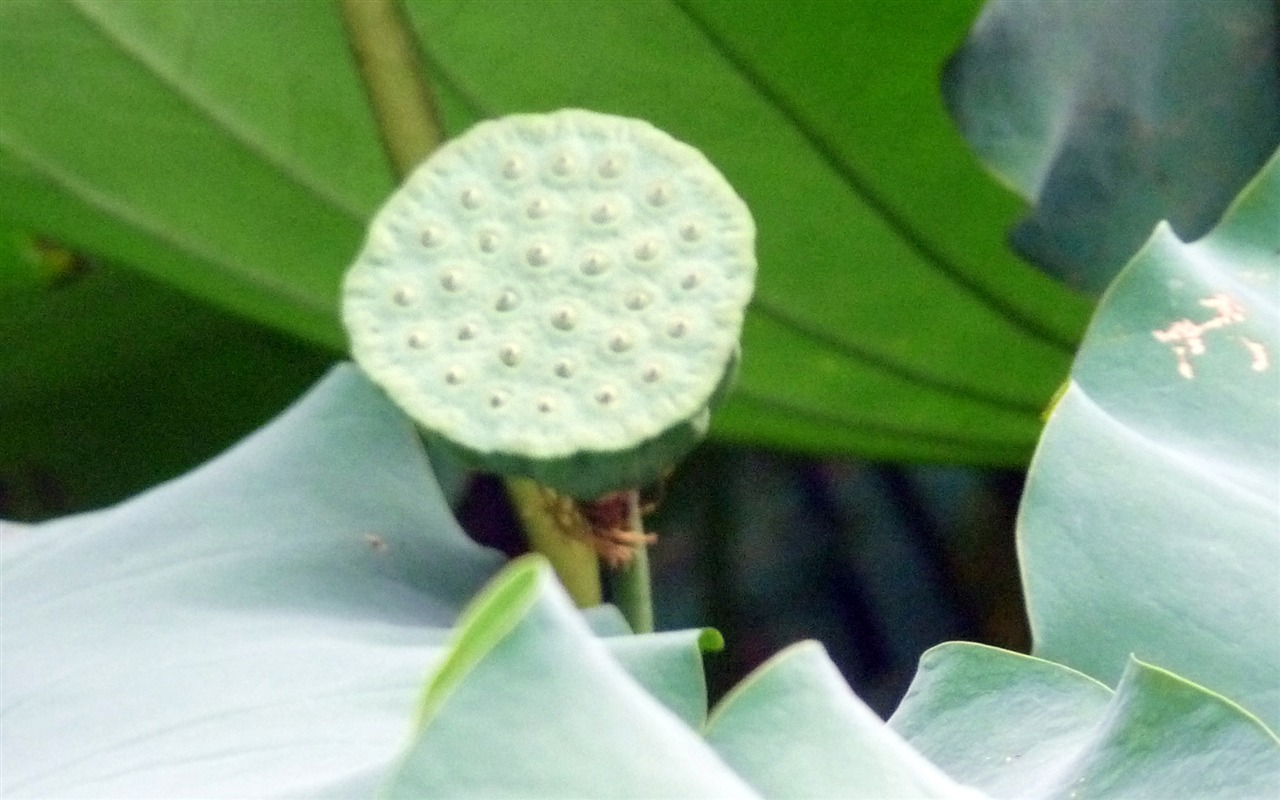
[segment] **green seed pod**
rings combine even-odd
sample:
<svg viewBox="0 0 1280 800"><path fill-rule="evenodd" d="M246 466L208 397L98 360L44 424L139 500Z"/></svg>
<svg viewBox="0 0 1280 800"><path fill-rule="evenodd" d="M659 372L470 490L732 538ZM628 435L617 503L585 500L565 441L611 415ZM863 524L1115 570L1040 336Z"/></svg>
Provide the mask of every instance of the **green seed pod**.
<svg viewBox="0 0 1280 800"><path fill-rule="evenodd" d="M529 477L580 499L654 482L705 434L710 408L725 393L735 368L743 316L755 282L754 225L746 205L700 152L641 121L575 109L544 115L516 115L480 124L443 146L416 170L375 216L364 248L346 277L342 312L356 362L422 427L457 449L480 469Z"/></svg>

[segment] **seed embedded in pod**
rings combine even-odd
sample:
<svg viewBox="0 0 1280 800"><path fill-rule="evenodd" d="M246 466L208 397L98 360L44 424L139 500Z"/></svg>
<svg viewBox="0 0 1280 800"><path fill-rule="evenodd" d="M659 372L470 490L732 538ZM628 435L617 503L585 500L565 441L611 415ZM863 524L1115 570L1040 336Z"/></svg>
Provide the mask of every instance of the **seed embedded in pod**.
<svg viewBox="0 0 1280 800"><path fill-rule="evenodd" d="M506 158L503 163L501 169L502 176L508 180L512 181L517 180L525 174L526 168L526 163L519 155L511 155Z"/></svg>
<svg viewBox="0 0 1280 800"><path fill-rule="evenodd" d="M564 152L556 156L551 162L550 169L553 175L560 178L566 178L572 175L576 166L576 162L574 158L570 153Z"/></svg>
<svg viewBox="0 0 1280 800"><path fill-rule="evenodd" d="M417 349L423 349L427 346L428 338L424 332L416 330L410 333L406 338L406 342L410 348Z"/></svg>
<svg viewBox="0 0 1280 800"><path fill-rule="evenodd" d="M647 291L641 290L635 290L626 295L625 304L628 309L635 310L640 310L648 306L652 301L652 296Z"/></svg>
<svg viewBox="0 0 1280 800"><path fill-rule="evenodd" d="M443 241L443 234L441 230L434 226L428 225L423 228L420 237L420 241L423 246L429 248L433 248L439 246Z"/></svg>
<svg viewBox="0 0 1280 800"><path fill-rule="evenodd" d="M684 318L677 318L670 323L667 329L668 335L673 338L681 338L689 331L689 324Z"/></svg>
<svg viewBox="0 0 1280 800"><path fill-rule="evenodd" d="M500 391L496 391L491 393L488 399L488 405L493 409L499 409L506 405L508 398L507 393Z"/></svg>
<svg viewBox="0 0 1280 800"><path fill-rule="evenodd" d="M464 283L463 275L458 270L447 270L440 275L440 284L443 289L450 292L455 292L461 289Z"/></svg>
<svg viewBox="0 0 1280 800"><path fill-rule="evenodd" d="M674 191L669 183L664 182L660 182L655 184L651 187L646 195L646 200L651 207L660 208L668 205L674 197Z"/></svg>
<svg viewBox="0 0 1280 800"><path fill-rule="evenodd" d="M556 362L553 368L554 373L557 377L564 378L568 378L572 376L575 370L575 365L573 361L568 359L561 359Z"/></svg>
<svg viewBox="0 0 1280 800"><path fill-rule="evenodd" d="M537 243L528 248L525 254L526 260L529 265L535 267L543 267L550 263L552 256L552 251L550 246L545 243Z"/></svg>
<svg viewBox="0 0 1280 800"><path fill-rule="evenodd" d="M602 225L608 224L617 220L619 216L619 212L618 208L614 203L607 201L602 201L593 208L590 214L590 218L594 223Z"/></svg>
<svg viewBox="0 0 1280 800"><path fill-rule="evenodd" d="M702 278L701 274L695 271L687 274L681 280L680 285L682 289L690 290L695 288L702 283Z"/></svg>
<svg viewBox="0 0 1280 800"><path fill-rule="evenodd" d="M599 177L608 180L616 179L623 173L623 162L621 158L612 155L606 157L599 163L597 171Z"/></svg>
<svg viewBox="0 0 1280 800"><path fill-rule="evenodd" d="M498 232L491 230L481 232L477 239L477 243L479 248L482 252L491 254L497 251L501 243L501 237Z"/></svg>
<svg viewBox="0 0 1280 800"><path fill-rule="evenodd" d="M597 276L604 273L608 269L610 262L609 256L599 251L590 251L583 258L580 265L580 270L584 275L591 276Z"/></svg>
<svg viewBox="0 0 1280 800"><path fill-rule="evenodd" d="M662 371L660 367L656 365L649 365L643 370L642 375L643 380L648 383L653 383L659 380L662 376Z"/></svg>
<svg viewBox="0 0 1280 800"><path fill-rule="evenodd" d="M563 331L567 331L574 328L577 322L577 313L572 307L564 306L555 310L551 317L551 322L554 327Z"/></svg>
<svg viewBox="0 0 1280 800"><path fill-rule="evenodd" d="M393 292L392 299L395 304L402 307L407 307L412 305L417 299L417 293L412 287L406 286L400 286Z"/></svg>
<svg viewBox="0 0 1280 800"><path fill-rule="evenodd" d="M525 214L528 219L533 220L537 220L542 219L548 216L551 210L551 204L549 200L541 197L537 197L528 202L525 209Z"/></svg>
<svg viewBox="0 0 1280 800"><path fill-rule="evenodd" d="M478 335L479 329L477 325L473 323L466 323L459 327L457 334L457 339L463 341L472 340Z"/></svg>
<svg viewBox="0 0 1280 800"><path fill-rule="evenodd" d="M680 226L679 231L680 238L687 243L691 244L697 242L704 236L705 232L703 226L698 221L689 221Z"/></svg>
<svg viewBox="0 0 1280 800"><path fill-rule="evenodd" d="M483 205L484 197L483 192L479 189L475 187L468 187L462 191L459 197L459 201L464 208L472 211L477 210Z"/></svg>
<svg viewBox="0 0 1280 800"><path fill-rule="evenodd" d="M617 401L619 394L617 390L611 386L607 385L600 388L595 395L595 400L602 405L610 405Z"/></svg>
<svg viewBox="0 0 1280 800"><path fill-rule="evenodd" d="M548 397L542 397L538 399L536 407L539 412L544 413L549 413L555 410L556 406L554 400Z"/></svg>
<svg viewBox="0 0 1280 800"><path fill-rule="evenodd" d="M608 344L610 351L617 353L621 353L630 349L633 345L634 341L630 334L624 331L616 331L610 336Z"/></svg>
<svg viewBox="0 0 1280 800"><path fill-rule="evenodd" d="M499 351L499 358L503 364L509 367L513 367L518 365L520 361L520 350L518 346L511 343L503 345Z"/></svg>
<svg viewBox="0 0 1280 800"><path fill-rule="evenodd" d="M453 366L448 369L445 374L445 381L450 385L456 386L462 384L466 378L466 373L461 367Z"/></svg>
<svg viewBox="0 0 1280 800"><path fill-rule="evenodd" d="M513 289L506 289L501 292L495 303L495 309L503 312L512 310L519 305L519 296Z"/></svg>
<svg viewBox="0 0 1280 800"><path fill-rule="evenodd" d="M651 238L642 239L635 247L634 254L637 260L644 262L650 262L657 258L660 252L660 247L657 241Z"/></svg>

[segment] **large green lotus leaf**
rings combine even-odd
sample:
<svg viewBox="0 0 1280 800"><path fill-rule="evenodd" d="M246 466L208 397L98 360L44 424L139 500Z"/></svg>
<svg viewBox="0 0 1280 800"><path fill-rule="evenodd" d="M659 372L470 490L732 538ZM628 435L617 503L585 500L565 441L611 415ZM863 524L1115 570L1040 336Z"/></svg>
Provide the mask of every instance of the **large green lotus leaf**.
<svg viewBox="0 0 1280 800"><path fill-rule="evenodd" d="M1239 706L1165 671L1131 659L1116 691L1062 665L980 645L950 642L926 653L905 699L890 720L890 726L952 777L987 792L991 797L1023 800L1203 798L1207 800L1273 797L1280 793L1280 740Z"/></svg>
<svg viewBox="0 0 1280 800"><path fill-rule="evenodd" d="M786 649L756 670L718 704L707 725L706 738L726 762L766 797L845 798L980 798L984 796L955 782L890 730L851 691L820 645L809 641Z"/></svg>
<svg viewBox="0 0 1280 800"><path fill-rule="evenodd" d="M943 86L949 107L963 133L991 169L1031 201L1035 210L1012 232L1014 247L1051 273L1075 285L1101 293L1159 220L1168 220L1181 238L1189 241L1205 234L1280 141L1280 20L1274 0L1182 0L1178 2L992 0L984 6L967 41L947 67Z"/></svg>
<svg viewBox="0 0 1280 800"><path fill-rule="evenodd" d="M581 105L650 119L706 151L755 207L760 232L761 290L747 322L741 387L715 428L726 438L831 452L1008 463L1024 460L1039 429L1037 413L1060 379L1087 308L1082 300L1018 262L1000 246L998 230L1018 213L1018 201L986 180L945 118L936 87L937 69L967 27L972 5L806 4L779 16L768 3L572 2L474 4L409 0L407 7L421 39L452 133L484 115ZM0 5L0 214L74 247L137 267L215 304L334 348L343 346L336 310L339 279L359 245L365 220L392 186L333 5L313 2L132 3L59 0Z"/></svg>
<svg viewBox="0 0 1280 800"><path fill-rule="evenodd" d="M1131 652L1242 704L1274 728L1280 725L1280 624L1280 330L1280 152L1245 190L1211 235L1187 245L1162 224L1105 295L1076 362L1069 387L1050 420L1030 472L1018 524L1022 568L1036 653L1113 684Z"/></svg>
<svg viewBox="0 0 1280 800"><path fill-rule="evenodd" d="M0 514L34 518L111 503L181 473L223 449L265 421L323 373L331 359L316 348L226 314L136 273L109 265L82 263L68 253L45 247L49 263L32 266L25 287L0 295L0 481L9 484L11 502ZM42 493L31 485L46 484Z"/></svg>
<svg viewBox="0 0 1280 800"><path fill-rule="evenodd" d="M200 469L112 508L37 525L0 524L0 605L4 635L0 698L5 713L0 793L7 797L160 797L371 796L412 731L412 711L422 679L447 653L450 627L466 601L500 565L501 557L467 540L450 516L410 422L353 367L344 365L276 421ZM698 655L702 631L627 638L613 629L621 659L662 712L696 726L705 719L705 688Z"/></svg>

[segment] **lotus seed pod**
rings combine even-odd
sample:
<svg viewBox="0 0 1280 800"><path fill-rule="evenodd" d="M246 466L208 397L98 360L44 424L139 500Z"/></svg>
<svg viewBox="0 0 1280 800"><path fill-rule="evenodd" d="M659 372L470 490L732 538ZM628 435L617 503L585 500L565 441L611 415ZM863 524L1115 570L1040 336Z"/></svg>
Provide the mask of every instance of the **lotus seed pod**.
<svg viewBox="0 0 1280 800"><path fill-rule="evenodd" d="M576 110L543 115L516 115L480 124L443 146L414 172L373 219L365 246L344 281L343 316L356 362L423 428L485 470L527 476L580 499L654 482L705 434L711 407L725 394L736 366L739 336L755 278L754 224L744 202L700 152L641 121Z"/></svg>

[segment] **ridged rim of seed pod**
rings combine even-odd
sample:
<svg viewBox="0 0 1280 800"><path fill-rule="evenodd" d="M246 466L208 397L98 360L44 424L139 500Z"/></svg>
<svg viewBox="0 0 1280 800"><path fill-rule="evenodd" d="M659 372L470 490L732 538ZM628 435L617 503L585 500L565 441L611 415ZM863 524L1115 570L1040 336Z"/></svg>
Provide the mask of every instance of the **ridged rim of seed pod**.
<svg viewBox="0 0 1280 800"><path fill-rule="evenodd" d="M700 152L642 121L576 109L541 115L515 115L479 124L442 147L417 169L374 217L366 243L343 284L343 317L356 361L417 423L469 452L538 460L628 450L698 416L707 406L734 358L755 275L754 224L744 202Z"/></svg>

